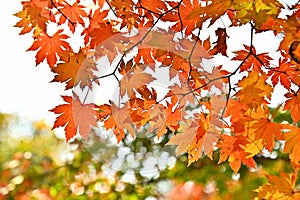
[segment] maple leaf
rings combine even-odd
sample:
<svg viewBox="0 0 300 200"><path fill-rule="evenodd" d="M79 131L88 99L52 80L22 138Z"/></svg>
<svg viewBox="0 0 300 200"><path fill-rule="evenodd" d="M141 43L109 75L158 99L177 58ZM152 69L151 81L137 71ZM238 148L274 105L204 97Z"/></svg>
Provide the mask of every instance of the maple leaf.
<svg viewBox="0 0 300 200"><path fill-rule="evenodd" d="M41 31L44 32L46 31L46 23L48 20L46 17L42 16L42 8L39 7L34 4L31 6L24 6L24 9L14 15L22 19L14 25L17 27L22 28L20 34L24 34L28 33L33 29L35 29L34 34L36 37Z"/></svg>
<svg viewBox="0 0 300 200"><path fill-rule="evenodd" d="M299 149L300 141L300 128L287 124L283 125L284 129L285 129L284 138L286 141L284 147L284 151L285 153L289 153L289 157L292 165L294 168L300 168L300 147Z"/></svg>
<svg viewBox="0 0 300 200"><path fill-rule="evenodd" d="M96 12L91 12L89 16L90 21L89 21L90 23L88 29L89 33L90 32L94 29L97 28L101 28L103 22L104 23L110 23L110 21L104 18L108 17L107 16L109 12L109 10L105 10L101 11L99 10L94 11Z"/></svg>
<svg viewBox="0 0 300 200"><path fill-rule="evenodd" d="M60 115L55 120L52 130L58 127L64 127L67 142L72 139L78 132L86 141L88 137L91 130L91 126L97 127L96 119L97 113L96 108L98 107L94 104L82 104L78 96L73 92L73 98L69 96L62 96L63 100L67 103L55 107L55 108L50 110L50 111Z"/></svg>
<svg viewBox="0 0 300 200"><path fill-rule="evenodd" d="M156 49L150 48L146 48L140 49L139 47L137 55L135 56L134 60L136 63L151 64L148 66L153 66L153 69L155 69L155 66L153 64L155 63L153 55L155 55Z"/></svg>
<svg viewBox="0 0 300 200"><path fill-rule="evenodd" d="M248 132L248 136L256 140L262 139L264 144L265 144L266 149L270 152L272 151L275 144L275 139L279 140L283 139L282 135L282 128L281 124L279 124L272 122L269 118L269 111L266 105L262 105L264 106L257 107L256 112L250 111L248 110L249 113L245 113L245 115L250 115L252 119L246 126L250 127L249 128ZM255 137L251 137L252 134Z"/></svg>
<svg viewBox="0 0 300 200"><path fill-rule="evenodd" d="M241 166L241 162L248 166L252 168L255 168L255 162L250 154L245 152L244 148L249 142L245 136L241 134L237 134L233 136L223 134L223 135L220 136L220 140L216 146L220 148L220 157L218 163L221 163L228 159L229 163L230 166L235 173L237 173Z"/></svg>
<svg viewBox="0 0 300 200"><path fill-rule="evenodd" d="M284 51L287 53L289 52L293 54L294 51L298 49L297 48L298 46L296 40L297 42L300 38L300 30L299 13L299 9L298 7L298 11L293 13L294 14L287 19L289 20L286 20L282 23L280 24L283 26L283 30L285 34L285 36L281 42L280 45L279 49ZM294 45L292 46L290 45L294 43ZM297 51L294 53L298 54Z"/></svg>
<svg viewBox="0 0 300 200"><path fill-rule="evenodd" d="M70 37L66 36L68 35L62 34L63 30L59 30L52 36L50 36L46 33L42 33L36 38L35 39L32 45L27 51L33 51L38 50L36 56L36 63L37 65L41 63L44 59L47 59L47 61L50 67L53 68L57 61L57 56L61 56L65 51L71 49L69 45L65 40Z"/></svg>
<svg viewBox="0 0 300 200"><path fill-rule="evenodd" d="M164 1L158 0L149 1L147 0L140 0L139 3L141 6L142 7L153 12L162 13L166 11L167 11L167 6Z"/></svg>
<svg viewBox="0 0 300 200"><path fill-rule="evenodd" d="M107 22L103 23L99 23L99 28L95 28L87 33L91 40L90 44L92 48L94 48L101 44L107 39L113 36L113 35L117 33L113 31L112 24L110 22Z"/></svg>
<svg viewBox="0 0 300 200"><path fill-rule="evenodd" d="M181 125L181 130L168 141L167 145L177 145L176 154L178 156L183 153L187 152L188 149L191 144L194 140L196 136L196 133L198 126L192 126L192 127L185 125Z"/></svg>
<svg viewBox="0 0 300 200"><path fill-rule="evenodd" d="M299 199L300 195L294 191L295 186L296 178L295 174L289 175L283 172L280 172L280 176L270 175L266 175L268 182L254 191L258 193L258 198L263 199L279 199L292 200Z"/></svg>
<svg viewBox="0 0 300 200"><path fill-rule="evenodd" d="M147 133L152 133L150 132L156 131L157 136L159 137L166 133L166 124L165 126L166 121L166 115L164 106L159 104L154 104L149 110L149 116L147 120L150 126L148 130L147 129Z"/></svg>
<svg viewBox="0 0 300 200"><path fill-rule="evenodd" d="M251 71L248 76L243 78L238 84L242 89L236 93L236 96L238 96L241 102L242 102L253 108L255 108L266 102L265 98L269 98L270 100L273 89L270 85L266 83L267 75L265 74L260 75L258 72L254 71Z"/></svg>
<svg viewBox="0 0 300 200"><path fill-rule="evenodd" d="M172 131L178 130L179 126L180 128L180 123L183 119L183 114L182 107L176 107L174 110L174 106L175 106L177 101L176 100L175 98L171 98L171 103L167 103L167 106L164 111L165 113L165 126L164 128L157 132L157 136L160 137L164 134L166 133L167 129L166 129L167 127Z"/></svg>
<svg viewBox="0 0 300 200"><path fill-rule="evenodd" d="M179 106L186 106L187 103L195 104L195 97L192 90L187 82L182 82L180 86L176 84L171 86L169 86L170 90L166 96L167 97L174 96L178 102L179 104Z"/></svg>
<svg viewBox="0 0 300 200"><path fill-rule="evenodd" d="M277 19L278 14L280 13L280 9L283 7L281 3L275 0L268 1L262 0L254 1L242 0L238 2L232 2L232 7L236 12L234 18L239 20L241 22L240 23L244 24L252 20L253 21L256 28L258 29L267 21L268 17L273 17L271 18Z"/></svg>
<svg viewBox="0 0 300 200"><path fill-rule="evenodd" d="M179 32L184 30L184 34L190 35L194 29L200 26L200 25L204 20L203 21L196 11L202 8L199 1L195 0L192 1L188 0L183 0L179 7L180 13L181 14L169 12L164 17L163 15L162 20L174 22L176 22L172 27L172 29ZM175 5L171 6L175 8Z"/></svg>
<svg viewBox="0 0 300 200"><path fill-rule="evenodd" d="M300 92L292 94L290 93L289 93L285 95L288 99L289 98L285 103L284 108L284 110L290 110L292 118L295 124L296 123L300 120Z"/></svg>
<svg viewBox="0 0 300 200"><path fill-rule="evenodd" d="M268 67L270 64L271 57L267 55L267 53L256 54L256 50L254 46L251 47L244 44L245 50L240 50L233 53L238 54L231 60L241 60L243 61L241 67L240 65L240 70L241 72L245 71L249 71L251 68L253 71L262 72L263 72L261 68L264 66Z"/></svg>
<svg viewBox="0 0 300 200"><path fill-rule="evenodd" d="M224 115L224 117L232 116L230 118L231 123L232 122L236 122L240 119L244 117L244 114L248 108L248 106L247 106L239 101L238 101L234 99L229 99L229 101L228 101Z"/></svg>
<svg viewBox="0 0 300 200"><path fill-rule="evenodd" d="M84 10L85 7L76 3L75 3L72 5L71 6L68 2L64 2L62 5L62 7L59 12L64 14L60 16L59 21L58 23L62 24L66 22L67 19L68 21L68 25L70 29L74 34L75 31L75 27L77 22L83 26L85 25L84 20L84 18L87 18L88 16L86 12Z"/></svg>
<svg viewBox="0 0 300 200"><path fill-rule="evenodd" d="M64 63L59 63L56 68L52 68L52 71L57 74L52 81L55 82L66 82L66 89L70 89L74 87L80 83L80 87L83 89L87 85L91 90L92 86L92 81L95 77L95 76L92 70L97 70L95 63L84 54L82 50L81 49L78 53L74 53L68 51L61 56L62 61L64 61Z"/></svg>
<svg viewBox="0 0 300 200"><path fill-rule="evenodd" d="M123 106L121 109L112 102L110 102L111 106L111 115L105 119L104 124L106 130L113 129L113 131L116 137L118 142L120 142L125 136L125 131L128 131L131 135L133 138L135 131L132 125L133 125L133 121L131 117L128 109L127 106Z"/></svg>
<svg viewBox="0 0 300 200"><path fill-rule="evenodd" d="M171 138L167 144L168 145L177 145L176 156L186 152L188 153L188 165L196 161L201 157L203 153L211 158L212 158L212 152L215 144L218 140L219 136L219 131L216 130L215 126L210 127L210 117L205 115L203 112L198 114L194 114L193 120L185 120L185 123L181 123L179 129L178 128L179 133L178 133Z"/></svg>
<svg viewBox="0 0 300 200"><path fill-rule="evenodd" d="M210 25L212 24L223 15L231 8L232 1L230 0L214 0L209 4L201 8L198 8L195 13L195 14L199 16L203 16L204 20L211 19L210 24Z"/></svg>
<svg viewBox="0 0 300 200"><path fill-rule="evenodd" d="M189 146L188 151L188 165L189 165L201 158L203 155L207 155L210 159L212 159L213 147L214 149L215 145L219 138L219 132L214 126L208 127L210 123L208 119L207 118L209 117L201 117L201 119L199 120L204 120L206 121L198 121L197 126L198 126L195 139L193 141ZM205 115L201 115L199 116L204 116Z"/></svg>
<svg viewBox="0 0 300 200"><path fill-rule="evenodd" d="M291 78L294 78L297 74L296 70L298 69L287 61L287 59L280 59L278 68L270 68L270 70L268 73L269 76L272 76L271 81L272 79L272 83L274 86L280 82L285 88L289 90L291 86Z"/></svg>
<svg viewBox="0 0 300 200"><path fill-rule="evenodd" d="M124 71L124 67L123 69L121 65L121 67L119 70L120 73L124 76L121 80L120 85L120 95L123 96L127 93L128 96L131 97L135 90L141 87L146 84L148 84L153 81L157 79L151 76L153 75L151 75L145 72L144 71L141 66L135 65L132 70L128 71Z"/></svg>

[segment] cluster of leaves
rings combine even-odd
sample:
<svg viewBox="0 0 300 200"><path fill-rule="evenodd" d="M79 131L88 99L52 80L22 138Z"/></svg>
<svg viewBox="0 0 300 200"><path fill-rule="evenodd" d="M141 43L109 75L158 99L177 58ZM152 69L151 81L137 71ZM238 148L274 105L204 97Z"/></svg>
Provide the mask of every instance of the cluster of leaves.
<svg viewBox="0 0 300 200"><path fill-rule="evenodd" d="M31 0L22 3L24 9L15 15L22 19L15 25L21 29L21 34L31 33L34 39L33 44L28 50L36 52L36 64L38 65L45 60L55 75L53 82L64 82L67 90L72 90L72 96L63 96L65 103L50 110L59 115L52 128L64 127L67 142L77 134L87 140L92 128L102 124L108 130L112 129L119 143L128 134L135 136L141 130L146 128L149 132L155 132L159 138L170 131L174 134L167 144L178 146L177 155L187 152L189 165L205 155L212 159L214 152L219 152L219 163L227 161L236 174L243 164L251 168L256 168L255 156L261 155L263 151L273 152L276 141L285 141L284 152L288 154L296 175L300 166L299 148L300 138L299 122L300 118L300 67L299 63L300 35L300 6L298 2L293 5L283 4L276 0L269 1L201 0L160 1L132 0L121 1L117 0L70 1L64 0ZM92 94L97 86L108 77L112 77L118 84L118 97L100 105L89 101L88 96ZM272 57L270 52L259 53L254 46L254 37L267 30L283 38L276 50L277 58ZM242 49L232 52L228 51L230 35L226 31L233 27L237 28L249 24L250 33L244 36L249 39ZM162 68L166 69L170 85L165 84L167 91L163 95L152 85L159 79L154 74ZM279 85L285 88L285 98L275 111L270 112L269 105L275 95L274 88ZM217 40L213 42L213 37L203 38L200 34L208 27L212 27L226 19L231 22L228 26L218 27L214 30ZM224 58L236 61L237 65L229 67L225 64L211 67L206 65L208 60ZM266 190L277 191L276 178L269 176L270 185L261 188L259 194L268 197ZM290 113L292 122L275 121L276 114L281 108ZM79 47L72 44L72 37L80 35ZM288 180L289 186L294 184L293 177L283 177ZM109 69L105 70L107 64Z"/></svg>

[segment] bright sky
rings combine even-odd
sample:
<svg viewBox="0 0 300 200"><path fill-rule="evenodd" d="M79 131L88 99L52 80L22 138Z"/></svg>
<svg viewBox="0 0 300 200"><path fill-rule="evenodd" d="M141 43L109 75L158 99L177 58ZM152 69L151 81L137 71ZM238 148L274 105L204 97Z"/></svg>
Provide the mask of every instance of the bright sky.
<svg viewBox="0 0 300 200"><path fill-rule="evenodd" d="M30 35L25 35L19 36L20 29L12 26L20 19L12 15L22 9L20 0L0 0L0 42L1 46L0 51L0 56L2 63L0 66L0 87L1 91L0 98L0 112L17 113L17 114L30 119L41 119L43 118L50 123L53 123L56 116L48 111L63 102L60 96L63 92L64 88L64 84L56 83L50 83L54 76L50 71L49 67L42 64L35 68L35 53L26 51L31 45L33 40ZM254 43L259 53L272 47L277 48L278 42L274 44L274 38L270 39L269 33L265 33L255 38ZM241 33L240 29L239 32L234 38L228 38L233 42L237 42L239 49L243 43L246 43L247 37ZM246 34L249 28L247 28L241 31ZM280 92L277 88L275 92ZM220 60L221 64L224 61ZM278 102L274 101L276 105Z"/></svg>

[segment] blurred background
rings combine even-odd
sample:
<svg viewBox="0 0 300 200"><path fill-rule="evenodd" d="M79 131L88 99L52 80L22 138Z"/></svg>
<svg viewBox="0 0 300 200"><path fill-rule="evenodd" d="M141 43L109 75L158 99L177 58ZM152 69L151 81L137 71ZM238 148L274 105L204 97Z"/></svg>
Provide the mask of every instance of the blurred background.
<svg viewBox="0 0 300 200"><path fill-rule="evenodd" d="M204 157L187 168L187 157L183 155L172 162L157 163L153 168L143 171L143 166L147 165L147 161L151 156L138 157L138 151L142 151L144 156L153 151L154 146L162 148L166 139L154 143L146 138L138 138L134 141L128 142L124 141L121 145L110 148L98 145L98 149L104 150L106 157L100 162L95 154L90 154L91 146L77 140L67 144L63 139L56 138L50 127L44 120L28 120L26 124L16 115L1 113L0 118L0 200L9 199L20 200L39 199L43 200L52 199L100 199L115 200L119 199L137 200L141 199L154 200L158 199L179 200L220 199L239 199L242 195L244 199L252 199L255 195L254 189L266 182L265 173L276 174L280 171L292 172L288 156L282 153L279 144L271 154L265 154L260 157L256 157L257 169L249 169L243 166L238 174L234 174L227 163L217 164L218 155L213 155L213 160ZM279 119L286 119L283 112ZM165 138L170 137L170 133L166 133ZM169 154L165 159L172 156Z"/></svg>

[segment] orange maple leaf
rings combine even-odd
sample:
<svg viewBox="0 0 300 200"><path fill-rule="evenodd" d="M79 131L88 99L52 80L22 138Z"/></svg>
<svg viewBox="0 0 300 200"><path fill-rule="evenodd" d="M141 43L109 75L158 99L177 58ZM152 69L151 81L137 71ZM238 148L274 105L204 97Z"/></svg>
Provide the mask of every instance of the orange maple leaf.
<svg viewBox="0 0 300 200"><path fill-rule="evenodd" d="M70 29L73 33L75 32L75 28L77 24L78 23L84 26L84 18L86 18L88 17L87 13L83 10L85 7L81 5L79 5L75 3L72 5L71 6L68 2L64 2L62 5L62 7L59 12L64 14L60 16L58 24L62 24L66 22L67 19L68 21L68 25Z"/></svg>
<svg viewBox="0 0 300 200"><path fill-rule="evenodd" d="M104 22L100 22L99 24L99 28L94 28L94 29L87 32L87 34L91 39L91 40L90 44L92 48L98 47L97 46L102 44L107 39L113 36L117 32L114 32L112 24L108 21Z"/></svg>
<svg viewBox="0 0 300 200"><path fill-rule="evenodd" d="M140 0L139 2L142 7L147 9L148 10L158 13L162 13L166 11L167 11L167 6L164 1L158 0L151 0L153 1L145 0Z"/></svg>
<svg viewBox="0 0 300 200"><path fill-rule="evenodd" d="M295 124L296 123L300 120L300 92L292 94L290 93L289 93L285 95L288 99L289 98L285 103L284 110L290 110L292 118Z"/></svg>
<svg viewBox="0 0 300 200"><path fill-rule="evenodd" d="M221 139L217 145L220 149L220 157L218 163L222 163L228 159L229 163L230 166L235 173L237 173L240 168L242 163L252 168L255 168L255 162L253 158L250 154L245 152L244 148L249 142L247 138L242 134L237 134L232 136L224 134L220 136Z"/></svg>
<svg viewBox="0 0 300 200"><path fill-rule="evenodd" d="M118 142L119 142L125 137L126 131L130 133L132 137L134 137L135 131L134 127L133 126L133 119L131 118L129 110L127 106L123 106L121 109L112 102L110 102L111 106L111 115L110 115L105 119L104 124L106 130L113 129L113 131L116 137Z"/></svg>
<svg viewBox="0 0 300 200"><path fill-rule="evenodd" d="M198 126L190 126L182 124L180 129L179 132L181 133L178 133L172 137L171 138L168 142L167 145L177 145L176 154L178 156L183 153L187 152L189 147L191 144L195 139Z"/></svg>
<svg viewBox="0 0 300 200"><path fill-rule="evenodd" d="M284 138L286 141L284 147L284 153L289 153L290 162L294 168L299 168L300 170L300 147L299 149L300 143L300 128L287 124L283 125L283 126L285 129Z"/></svg>
<svg viewBox="0 0 300 200"><path fill-rule="evenodd" d="M69 45L65 40L69 38L69 36L62 34L63 30L58 30L53 36L49 36L47 33L43 32L36 38L35 39L32 45L27 51L33 51L38 50L36 56L36 63L37 65L41 63L44 59L47 59L47 61L50 67L53 68L57 61L57 56L61 56L65 51L71 49Z"/></svg>
<svg viewBox="0 0 300 200"><path fill-rule="evenodd" d="M153 77L151 77L153 76L145 72L141 66L136 65L132 67L132 70L127 69L124 72L124 67L123 69L121 64L121 69L120 67L119 71L124 77L121 79L120 86L120 95L123 96L127 93L128 96L131 97L135 90L155 80L157 79ZM131 65L130 68L131 69Z"/></svg>
<svg viewBox="0 0 300 200"><path fill-rule="evenodd" d="M189 0L183 0L179 7L180 13L179 15L177 12L172 13L170 12L166 14L166 15L162 17L162 20L174 22L176 22L172 27L172 29L176 31L180 31L184 30L185 34L190 35L195 28L199 27L200 23L202 23L204 20L200 18L199 12L198 14L197 12L198 10L202 8L199 1L197 0L193 0L192 2ZM173 7L175 7L177 3L173 2L167 2Z"/></svg>
<svg viewBox="0 0 300 200"><path fill-rule="evenodd" d="M37 36L41 31L45 32L46 30L46 23L48 20L47 18L41 15L42 13L42 8L39 7L34 4L31 6L24 6L24 9L14 15L18 17L22 19L21 20L15 24L15 27L23 28L22 29L20 33L21 34L29 33L32 29L36 29L34 31L34 35Z"/></svg>
<svg viewBox="0 0 300 200"><path fill-rule="evenodd" d="M241 88L241 90L236 93L236 96L238 96L241 102L242 102L246 104L252 108L255 108L266 102L266 98L269 99L271 98L271 94L273 90L272 86L266 83L267 78L266 74L264 74L260 75L257 71L251 71L248 76L244 77L238 84Z"/></svg>
<svg viewBox="0 0 300 200"><path fill-rule="evenodd" d="M226 117L231 116L230 121L232 122L236 122L240 119L244 117L244 114L248 108L248 106L244 104L237 100L233 99L229 99L229 100L225 109L226 109L223 117Z"/></svg>
<svg viewBox="0 0 300 200"><path fill-rule="evenodd" d="M82 50L81 49L78 53L74 53L68 51L61 56L61 59L65 62L63 63L59 63L56 68L52 68L52 71L57 74L52 81L57 82L66 82L66 89L70 89L74 87L80 83L80 87L83 89L86 85L87 86L91 89L92 85L92 81L95 77L95 76L92 70L97 70L96 64L84 54Z"/></svg>
<svg viewBox="0 0 300 200"><path fill-rule="evenodd" d="M272 151L275 144L275 139L279 140L283 139L282 127L281 124L276 123L272 122L269 118L269 110L266 105L264 105L257 108L256 112L254 112L250 110L249 109L247 114L246 112L245 115L249 115L252 119L247 124L246 122L246 127L250 127L247 131L249 137L254 139L255 141L258 140L262 139L266 149L270 152ZM253 135L255 137L250 137Z"/></svg>
<svg viewBox="0 0 300 200"><path fill-rule="evenodd" d="M286 59L280 59L279 63L279 67L275 68L270 68L270 70L268 73L269 76L273 76L271 78L273 86L274 86L280 82L287 90L289 90L291 86L291 78L293 78L298 75L297 70L297 68L293 65L285 58Z"/></svg>
<svg viewBox="0 0 300 200"><path fill-rule="evenodd" d="M270 64L271 57L267 55L267 53L256 54L256 50L254 46L252 46L252 49L250 46L244 45L245 50L241 50L234 52L237 55L231 59L234 60L242 60L243 62L240 68L241 73L242 72L245 71L249 71L251 68L253 71L262 72L262 66L269 66Z"/></svg>
<svg viewBox="0 0 300 200"><path fill-rule="evenodd" d="M91 126L97 127L96 119L97 113L96 109L98 105L92 104L82 104L78 96L73 92L73 98L69 96L62 96L63 100L68 104L59 105L49 111L56 113L54 114L59 114L55 121L52 129L59 127L65 127L65 132L66 140L68 141L73 138L78 132L86 141L88 137L91 130Z"/></svg>
<svg viewBox="0 0 300 200"><path fill-rule="evenodd" d="M264 184L254 191L258 193L257 197L260 199L271 199L269 200L276 199L295 200L300 198L300 193L295 191L295 186L296 178L295 174L289 175L283 172L280 172L280 176L270 175L266 175L268 182L269 183Z"/></svg>
<svg viewBox="0 0 300 200"><path fill-rule="evenodd" d="M178 130L179 132L170 139L167 145L177 145L176 156L186 152L188 153L188 165L196 161L201 157L203 153L211 158L212 158L212 154L214 145L217 141L219 137L218 132L214 126L210 128L210 117L205 115L204 113L194 114L194 120L185 120L185 123L181 123L181 124Z"/></svg>

